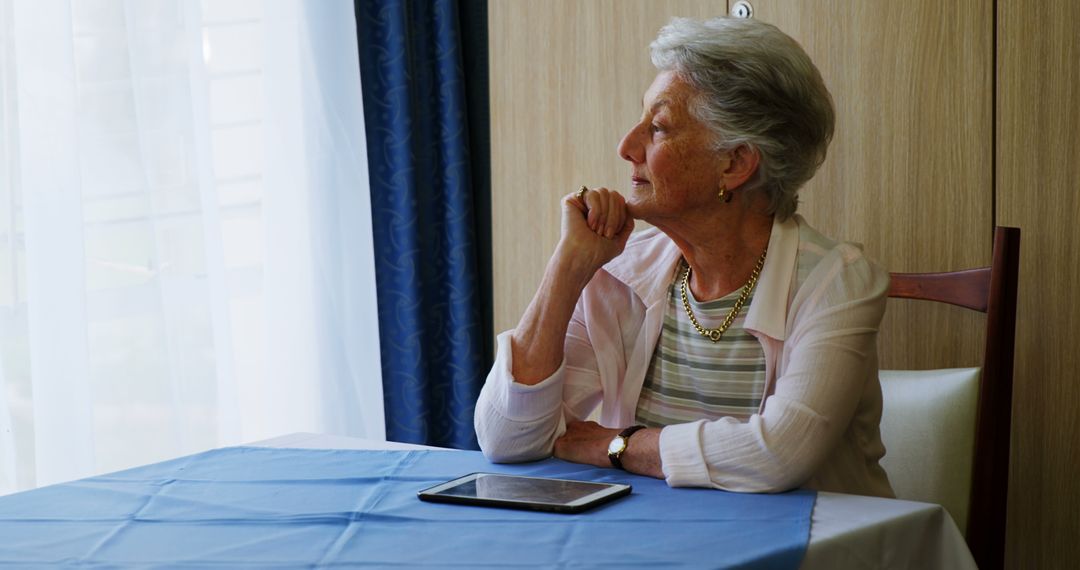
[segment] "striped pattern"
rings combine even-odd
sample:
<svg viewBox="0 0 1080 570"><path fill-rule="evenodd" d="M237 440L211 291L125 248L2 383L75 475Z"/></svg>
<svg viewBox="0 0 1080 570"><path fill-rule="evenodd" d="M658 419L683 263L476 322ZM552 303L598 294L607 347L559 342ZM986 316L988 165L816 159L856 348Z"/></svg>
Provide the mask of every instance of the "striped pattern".
<svg viewBox="0 0 1080 570"><path fill-rule="evenodd" d="M712 420L729 416L743 421L758 411L765 386L765 358L760 342L742 328L746 314L753 300L753 294L719 342L714 343L696 331L682 307L679 285L682 273L671 286L663 328L639 397L636 413L637 422L654 428L703 419ZM741 288L718 300L700 303L690 295L690 304L701 325L710 329L722 323L741 292Z"/></svg>

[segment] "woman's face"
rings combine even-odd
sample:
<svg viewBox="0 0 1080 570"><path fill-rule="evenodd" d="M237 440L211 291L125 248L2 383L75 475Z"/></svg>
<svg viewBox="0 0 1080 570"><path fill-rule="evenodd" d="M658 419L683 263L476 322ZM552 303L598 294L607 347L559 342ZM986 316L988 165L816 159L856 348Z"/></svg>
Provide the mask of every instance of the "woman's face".
<svg viewBox="0 0 1080 570"><path fill-rule="evenodd" d="M632 164L631 190L627 200L629 212L633 217L649 221L677 218L686 213L705 207L714 207L718 202L717 195L729 159L711 148L712 136L706 127L690 113L689 103L697 91L672 72L661 72L644 95L642 117L623 138L618 147L619 155Z"/></svg>

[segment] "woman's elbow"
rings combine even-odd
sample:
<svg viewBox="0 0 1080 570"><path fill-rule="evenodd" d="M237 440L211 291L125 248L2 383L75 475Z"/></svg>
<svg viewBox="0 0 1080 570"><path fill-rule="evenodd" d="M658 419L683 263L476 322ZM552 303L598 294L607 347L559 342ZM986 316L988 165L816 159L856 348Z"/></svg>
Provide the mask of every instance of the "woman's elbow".
<svg viewBox="0 0 1080 570"><path fill-rule="evenodd" d="M783 446L764 450L757 459L747 462L757 466L752 469L738 469L735 478L731 472L726 477L721 473L710 473L717 487L731 491L751 493L782 493L802 486L811 480L820 462L816 453L809 453L795 446Z"/></svg>
<svg viewBox="0 0 1080 570"><path fill-rule="evenodd" d="M481 437L478 431L478 442L485 458L492 463L518 463L539 460L549 457L552 452L552 446L527 446L515 445L515 442L504 437Z"/></svg>
<svg viewBox="0 0 1080 570"><path fill-rule="evenodd" d="M511 423L501 423L493 425L487 422L477 421L475 425L478 443L486 459L494 463L515 463L539 460L551 456L555 439L549 438L537 437L533 430L528 430Z"/></svg>
<svg viewBox="0 0 1080 570"><path fill-rule="evenodd" d="M799 487L806 483L810 478L810 476L805 469L800 469L790 465L789 467L777 470L777 472L767 474L760 478L756 489L752 492L768 494L769 493L782 493Z"/></svg>
<svg viewBox="0 0 1080 570"><path fill-rule="evenodd" d="M732 492L762 494L782 493L800 487L810 478L799 470L782 468L777 469L761 470L736 478L716 476L712 479L713 487L722 490Z"/></svg>
<svg viewBox="0 0 1080 570"><path fill-rule="evenodd" d="M481 450L487 460L493 463L519 463L539 460L550 456L550 453L537 452L534 450L517 450L500 447L485 446L481 445Z"/></svg>

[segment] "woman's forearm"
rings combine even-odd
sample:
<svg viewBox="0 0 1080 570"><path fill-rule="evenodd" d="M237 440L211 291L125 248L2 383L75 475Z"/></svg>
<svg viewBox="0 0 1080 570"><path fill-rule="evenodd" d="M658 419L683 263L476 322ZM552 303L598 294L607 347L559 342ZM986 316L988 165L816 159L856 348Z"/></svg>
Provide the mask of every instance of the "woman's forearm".
<svg viewBox="0 0 1080 570"><path fill-rule="evenodd" d="M659 449L659 441L662 428L648 428L637 432L633 435L621 460L622 464L626 470L635 473L661 479L665 478L662 465L662 461Z"/></svg>
<svg viewBox="0 0 1080 570"><path fill-rule="evenodd" d="M565 338L574 309L582 291L598 268L593 261L570 255L560 246L548 264L538 290L514 331L511 338L512 360L512 374L515 381L522 384L533 385L552 375L559 367L563 359Z"/></svg>
<svg viewBox="0 0 1080 570"><path fill-rule="evenodd" d="M580 294L598 269L623 251L634 225L621 195L605 188L597 188L587 192L583 191L564 197L561 240L545 271L542 283L511 338L512 374L518 384L534 385L551 376L563 362L565 337Z"/></svg>

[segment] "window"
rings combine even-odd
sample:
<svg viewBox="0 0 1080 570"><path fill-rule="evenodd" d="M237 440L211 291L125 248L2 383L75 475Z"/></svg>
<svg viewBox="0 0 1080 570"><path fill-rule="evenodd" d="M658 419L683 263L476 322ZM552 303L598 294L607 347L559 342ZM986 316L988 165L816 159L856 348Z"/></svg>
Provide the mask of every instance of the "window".
<svg viewBox="0 0 1080 570"><path fill-rule="evenodd" d="M382 438L380 378L358 363L378 367L377 325L373 318L353 333L347 323L375 314L362 116L351 3L159 0L154 2L113 0L81 1L45 9L28 0L0 0L0 67L3 137L0 141L0 409L0 493L298 430L323 431ZM339 317L335 310L344 298L354 310ZM319 53L342 53L341 57L316 59ZM351 341L328 347L327 338Z"/></svg>

